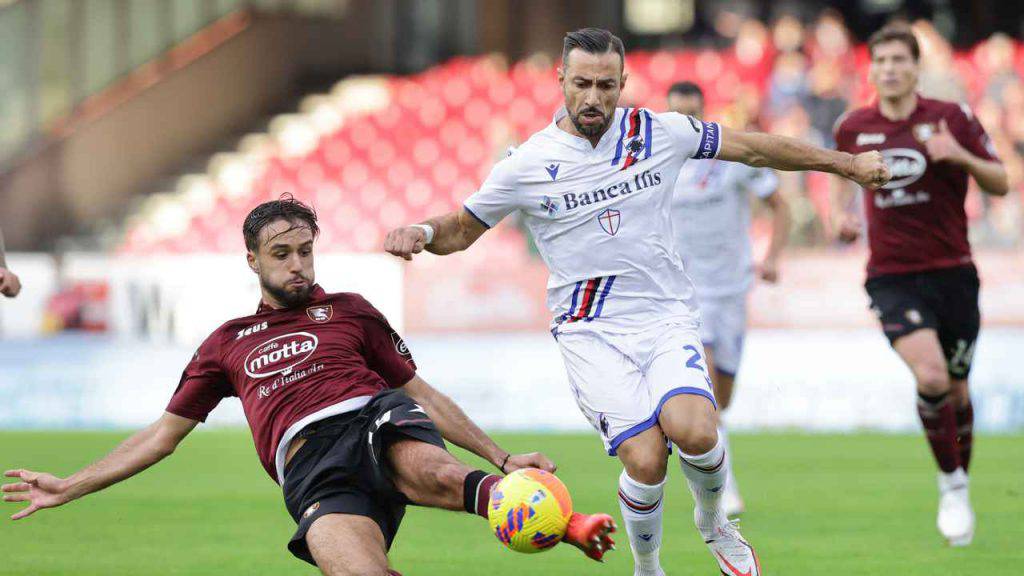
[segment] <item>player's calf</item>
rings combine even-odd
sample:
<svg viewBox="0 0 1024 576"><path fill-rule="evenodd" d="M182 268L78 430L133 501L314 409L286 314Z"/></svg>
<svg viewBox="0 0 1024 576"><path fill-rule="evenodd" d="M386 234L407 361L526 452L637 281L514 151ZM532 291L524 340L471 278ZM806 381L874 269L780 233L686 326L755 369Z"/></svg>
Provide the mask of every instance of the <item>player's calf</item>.
<svg viewBox="0 0 1024 576"><path fill-rule="evenodd" d="M464 481L473 472L472 468L460 462L446 451L436 446L409 439L394 441L388 448L388 456L393 468L396 472L394 480L396 488L415 504L450 510L460 510L464 508ZM483 477L490 476L497 482L498 477L479 472Z"/></svg>

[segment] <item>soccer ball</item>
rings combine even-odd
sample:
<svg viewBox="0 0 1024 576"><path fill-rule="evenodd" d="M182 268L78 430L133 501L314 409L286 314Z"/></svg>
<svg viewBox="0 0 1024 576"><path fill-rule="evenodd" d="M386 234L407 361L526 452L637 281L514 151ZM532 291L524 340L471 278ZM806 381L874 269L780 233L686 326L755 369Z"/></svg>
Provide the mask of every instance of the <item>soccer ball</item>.
<svg viewBox="0 0 1024 576"><path fill-rule="evenodd" d="M554 475L539 469L525 468L513 472L500 481L492 491L488 507L488 521L499 541L512 550L523 553L537 553L548 549L560 542L564 535L572 512L572 502L568 491L564 484Z"/></svg>

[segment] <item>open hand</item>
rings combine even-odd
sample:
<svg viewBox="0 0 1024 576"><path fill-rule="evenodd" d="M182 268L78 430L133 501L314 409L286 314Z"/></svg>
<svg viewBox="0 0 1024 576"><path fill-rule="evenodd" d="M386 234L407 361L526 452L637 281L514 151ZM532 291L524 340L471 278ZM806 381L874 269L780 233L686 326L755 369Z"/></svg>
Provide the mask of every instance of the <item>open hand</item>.
<svg viewBox="0 0 1024 576"><path fill-rule="evenodd" d="M3 267L0 267L0 294L10 298L16 297L21 289L21 285L19 277L11 271Z"/></svg>
<svg viewBox="0 0 1024 576"><path fill-rule="evenodd" d="M422 252L426 243L426 233L422 228L410 226L407 226L390 231L384 241L384 250L389 253L403 258L408 261L412 261L412 254L416 254Z"/></svg>
<svg viewBox="0 0 1024 576"><path fill-rule="evenodd" d="M536 453L519 454L510 456L504 466L502 471L507 474L519 469L526 468L537 468L552 473L556 472L557 466L548 457L541 453L535 452Z"/></svg>
<svg viewBox="0 0 1024 576"><path fill-rule="evenodd" d="M859 184L863 187L869 189L877 189L889 182L891 175L889 168L886 165L881 154L877 151L869 151L855 155L851 164L848 177Z"/></svg>
<svg viewBox="0 0 1024 576"><path fill-rule="evenodd" d="M11 516L11 520L18 520L26 517L41 509L56 507L66 503L72 499L65 488L64 480L50 474L34 472L22 469L5 471L4 476L12 478L20 478L20 482L6 484L2 486L3 502L29 502L28 506Z"/></svg>
<svg viewBox="0 0 1024 576"><path fill-rule="evenodd" d="M949 162L955 164L962 164L966 157L966 151L959 143L955 137L950 131L945 119L941 119L939 123L937 131L924 143L929 157L933 162Z"/></svg>

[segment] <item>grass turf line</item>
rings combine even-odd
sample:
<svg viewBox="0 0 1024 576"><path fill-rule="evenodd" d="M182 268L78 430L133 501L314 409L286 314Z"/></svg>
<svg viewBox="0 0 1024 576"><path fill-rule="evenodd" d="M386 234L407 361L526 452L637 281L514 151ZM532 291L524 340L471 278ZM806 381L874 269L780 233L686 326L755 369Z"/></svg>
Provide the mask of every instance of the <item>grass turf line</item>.
<svg viewBox="0 0 1024 576"><path fill-rule="evenodd" d="M937 498L934 467L922 436L863 435L735 434L732 439L739 482L748 506L741 528L760 553L766 574L779 576L820 574L863 575L887 574L948 576L1015 572L1024 562L1024 436L977 437L972 475L972 496L980 524L972 547L954 550L944 546L934 526ZM170 459L120 485L57 510L45 510L17 523L6 520L20 505L2 505L0 575L250 575L317 574L315 570L290 556L284 546L294 527L285 510L279 489L259 467L248 433L234 429L195 432ZM391 554L394 566L408 576L503 574L631 574L631 559L624 533L618 536L619 547L602 566L585 559L574 549L564 546L539 555L519 555L502 548L481 519L458 513L410 508ZM559 475L570 488L577 511L606 511L619 516L616 498L617 461L604 455L596 435L498 435L499 441L513 452L542 449L560 465ZM22 467L64 475L102 455L124 437L125 433L47 432L0 432L0 468ZM670 575L718 573L691 522L692 501L676 463L672 462L666 500L663 564ZM460 456L486 469L483 463L460 452Z"/></svg>

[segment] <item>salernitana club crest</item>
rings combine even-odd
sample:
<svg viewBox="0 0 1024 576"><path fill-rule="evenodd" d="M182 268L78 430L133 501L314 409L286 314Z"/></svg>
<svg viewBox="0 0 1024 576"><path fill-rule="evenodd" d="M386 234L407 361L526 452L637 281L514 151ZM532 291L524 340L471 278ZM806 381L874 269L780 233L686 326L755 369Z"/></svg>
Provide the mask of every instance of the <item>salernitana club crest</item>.
<svg viewBox="0 0 1024 576"><path fill-rule="evenodd" d="M333 309L332 305L320 305L308 307L306 311L309 318L313 321L319 323L325 323L331 320L333 316Z"/></svg>

